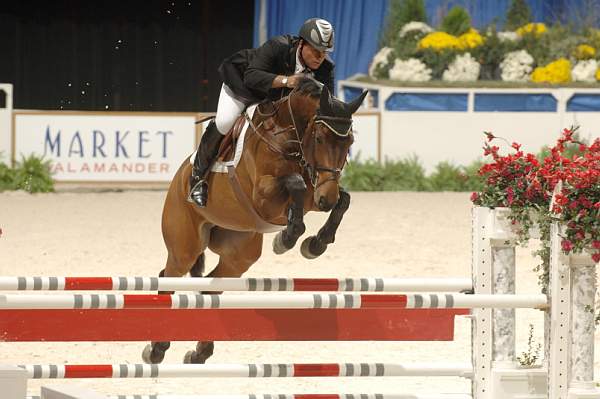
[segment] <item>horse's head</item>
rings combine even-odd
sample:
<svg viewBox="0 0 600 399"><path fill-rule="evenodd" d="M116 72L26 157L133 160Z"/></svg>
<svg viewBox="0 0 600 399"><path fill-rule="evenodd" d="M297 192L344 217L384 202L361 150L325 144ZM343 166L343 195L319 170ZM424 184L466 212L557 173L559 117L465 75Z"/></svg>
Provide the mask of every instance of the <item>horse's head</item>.
<svg viewBox="0 0 600 399"><path fill-rule="evenodd" d="M350 147L354 140L352 129L352 115L359 107L366 95L367 90L349 104L341 101L331 95L328 89L324 86L321 92L319 106L314 116L307 125L302 140L302 146L308 169L314 189L314 203L321 211L328 211L336 204L339 198L339 179L347 158Z"/></svg>

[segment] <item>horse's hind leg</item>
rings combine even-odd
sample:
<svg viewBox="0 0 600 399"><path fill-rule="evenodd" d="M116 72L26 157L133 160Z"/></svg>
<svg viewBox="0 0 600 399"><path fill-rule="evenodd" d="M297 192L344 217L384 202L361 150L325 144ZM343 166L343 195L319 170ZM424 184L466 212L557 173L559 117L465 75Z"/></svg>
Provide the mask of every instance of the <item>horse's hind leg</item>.
<svg viewBox="0 0 600 399"><path fill-rule="evenodd" d="M243 273L247 271L251 265L255 263L261 255L263 234L251 232L235 232L216 227L212 231L209 248L214 252L220 255L218 265L206 276L211 278L218 277L241 277ZM184 363L203 364L214 353L214 342L210 341L198 341L194 351L188 351L184 358Z"/></svg>

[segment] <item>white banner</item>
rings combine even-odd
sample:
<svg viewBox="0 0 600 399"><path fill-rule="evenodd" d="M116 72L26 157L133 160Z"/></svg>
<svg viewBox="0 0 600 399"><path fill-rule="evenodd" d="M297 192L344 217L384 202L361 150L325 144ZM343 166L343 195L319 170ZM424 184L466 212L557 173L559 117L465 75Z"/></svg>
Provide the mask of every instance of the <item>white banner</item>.
<svg viewBox="0 0 600 399"><path fill-rule="evenodd" d="M141 114L107 113L31 112L16 111L14 130L14 159L20 161L22 156L37 155L51 161L51 170L56 181L71 182L99 181L106 182L169 182L181 164L195 149L196 137L196 114Z"/></svg>
<svg viewBox="0 0 600 399"><path fill-rule="evenodd" d="M380 161L380 112L375 112L360 111L352 115L353 122L354 140L350 150L350 159L355 160L357 159L362 162L370 160Z"/></svg>

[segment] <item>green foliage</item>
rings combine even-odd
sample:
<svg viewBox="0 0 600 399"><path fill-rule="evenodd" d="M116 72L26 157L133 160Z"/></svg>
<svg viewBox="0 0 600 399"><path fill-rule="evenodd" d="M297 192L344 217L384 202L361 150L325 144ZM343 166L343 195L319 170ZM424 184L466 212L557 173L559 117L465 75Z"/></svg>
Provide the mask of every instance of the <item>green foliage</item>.
<svg viewBox="0 0 600 399"><path fill-rule="evenodd" d="M28 157L23 157L20 163L18 162L14 171L14 187L31 193L46 192L50 192L54 191L54 183L51 177L49 160L44 161L42 158L37 157L33 154Z"/></svg>
<svg viewBox="0 0 600 399"><path fill-rule="evenodd" d="M504 41L500 40L497 34L495 27L491 26L487 31L484 42L482 45L471 50L472 56L481 64L480 79L483 80L501 80L501 75L500 64L503 60L506 54L517 49L518 45L519 44L508 40Z"/></svg>
<svg viewBox="0 0 600 399"><path fill-rule="evenodd" d="M477 170L482 166L482 161L477 161L466 167L462 166L456 166L448 162L442 162L437 165L434 171L430 176L426 176L424 169L416 155L404 159L392 161L388 160L382 164L372 160L362 162L358 159L349 162L345 168L341 183L346 188L353 191L475 191L480 190L483 184Z"/></svg>
<svg viewBox="0 0 600 399"><path fill-rule="evenodd" d="M15 179L15 170L10 168L4 163L0 162L0 192L10 190L16 190Z"/></svg>
<svg viewBox="0 0 600 399"><path fill-rule="evenodd" d="M432 49L423 49L418 52L420 58L432 71L432 79L437 80L441 80L443 73L447 68L449 64L453 61L457 53L455 50L447 49L439 51Z"/></svg>
<svg viewBox="0 0 600 399"><path fill-rule="evenodd" d="M386 45L392 47L396 41L400 30L407 22L415 21L426 22L427 18L425 9L424 0L390 0L388 14L386 20L386 26L381 41L384 46Z"/></svg>
<svg viewBox="0 0 600 399"><path fill-rule="evenodd" d="M454 6L443 19L441 24L440 29L445 32L457 36L459 36L467 32L471 27L470 15L468 13L465 9L459 6Z"/></svg>
<svg viewBox="0 0 600 399"><path fill-rule="evenodd" d="M531 367L535 366L540 357L540 354L542 346L540 342L534 345L533 341L533 337L534 329L533 324L529 324L529 331L528 340L527 351L522 353L520 356L517 356L517 359L520 365L526 367Z"/></svg>
<svg viewBox="0 0 600 399"><path fill-rule="evenodd" d="M508 30L515 30L520 27L527 24L527 23L531 22L531 13L529 8L525 0L512 0L511 4L506 16L506 21L505 28Z"/></svg>

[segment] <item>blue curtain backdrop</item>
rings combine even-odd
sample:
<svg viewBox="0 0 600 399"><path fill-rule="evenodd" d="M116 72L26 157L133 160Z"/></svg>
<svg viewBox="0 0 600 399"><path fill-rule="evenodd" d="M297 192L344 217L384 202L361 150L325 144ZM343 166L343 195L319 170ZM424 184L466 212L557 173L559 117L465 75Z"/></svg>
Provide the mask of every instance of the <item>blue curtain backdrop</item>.
<svg viewBox="0 0 600 399"><path fill-rule="evenodd" d="M390 0L255 0L254 47L260 45L261 11L263 12L266 38L282 34L297 34L298 29L306 19L317 16L329 20L336 28L336 48L332 57L336 65L336 80L345 79L357 73L367 73L369 63L379 47L379 40ZM472 17L472 25L480 28L495 22L501 29L511 0L424 0L429 21L432 26L438 26L442 18L451 7L459 5L467 9ZM527 0L534 21L550 23L555 21L572 22L577 26L586 15L585 5L590 5L590 0ZM261 7L264 3L265 9Z"/></svg>

